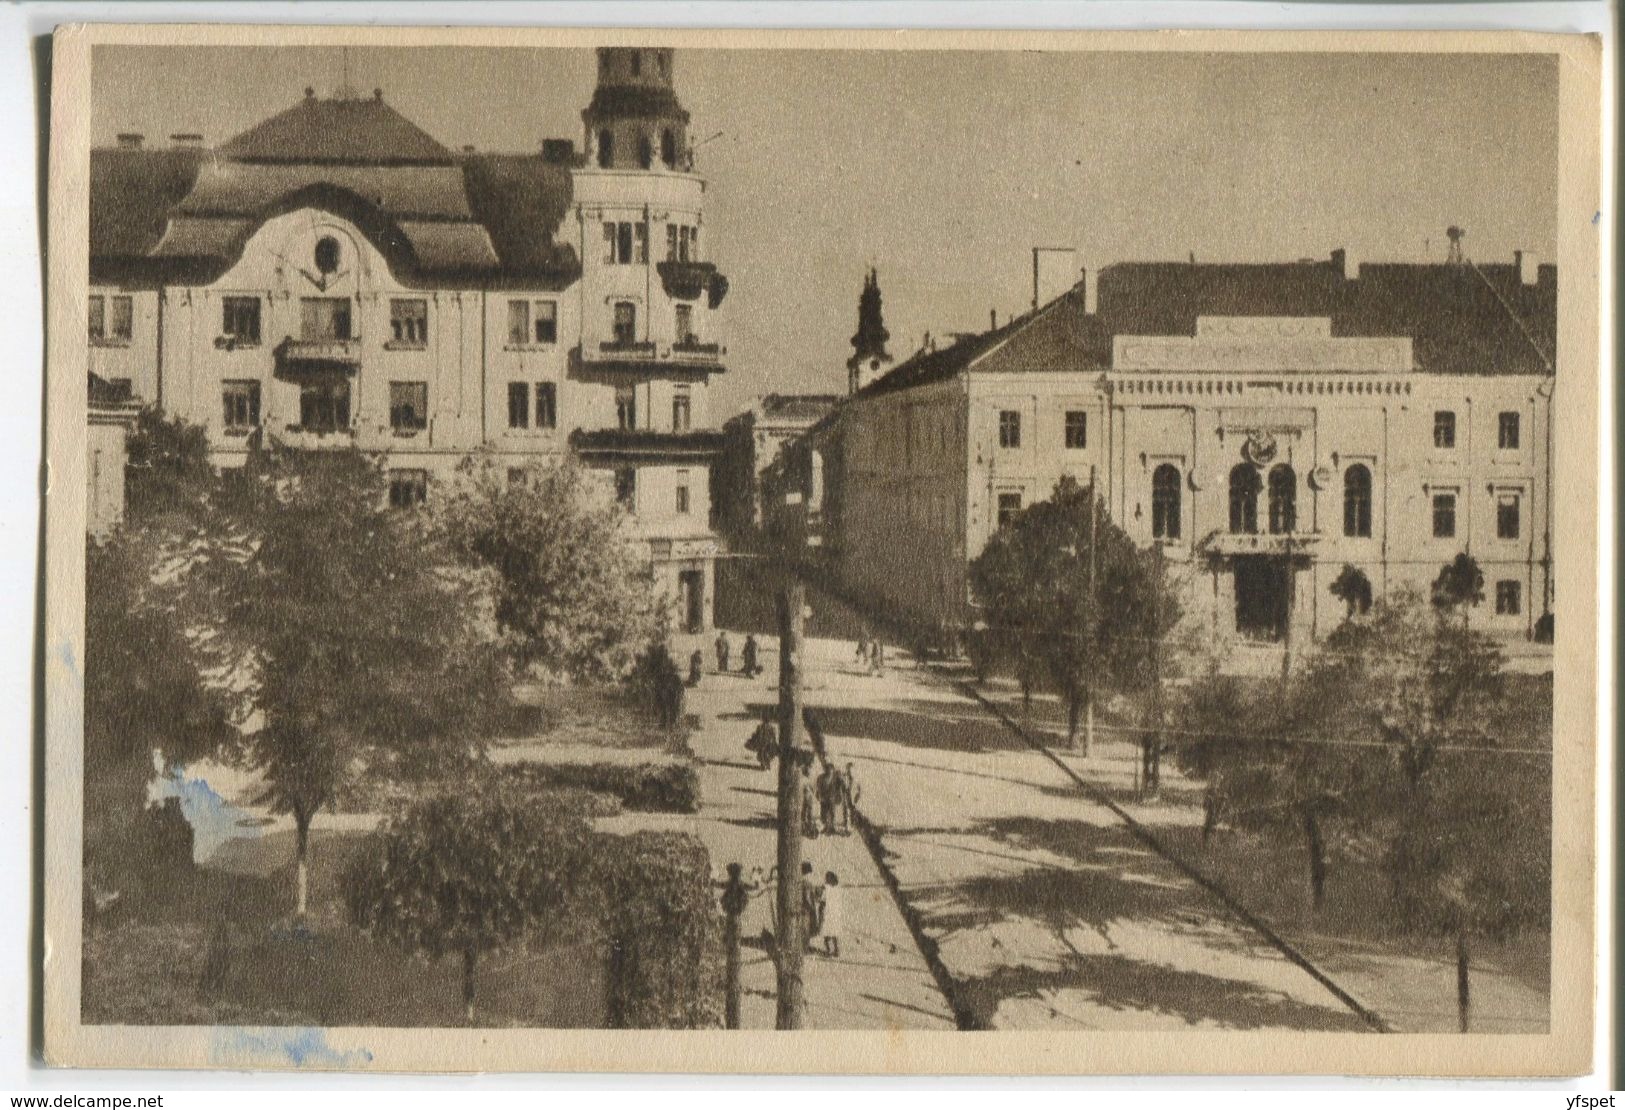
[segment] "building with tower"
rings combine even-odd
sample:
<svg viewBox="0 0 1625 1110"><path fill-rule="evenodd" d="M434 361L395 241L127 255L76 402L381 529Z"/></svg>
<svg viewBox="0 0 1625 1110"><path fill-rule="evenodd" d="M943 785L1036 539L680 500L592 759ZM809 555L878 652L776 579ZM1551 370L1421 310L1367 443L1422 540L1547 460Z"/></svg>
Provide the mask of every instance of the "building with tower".
<svg viewBox="0 0 1625 1110"><path fill-rule="evenodd" d="M305 449L352 445L388 460L392 502L405 508L422 501L472 451L487 449L517 472L527 461L572 452L601 477L603 495L621 500L683 627L710 625L718 538L712 528L710 474L722 442L709 417L707 386L724 368L717 316L728 282L706 255L705 179L696 173L670 49L617 47L597 51L597 85L583 115L584 144L547 139L539 151L504 154L449 150L375 93L320 97L310 88L302 101L212 148L190 134L153 148L136 134L91 154L89 370L106 388L203 426L219 465L240 465L253 442L268 437Z"/></svg>
<svg viewBox="0 0 1625 1110"><path fill-rule="evenodd" d="M849 394L855 394L876 379L893 360L886 347L890 336L884 324L881 293L879 288L877 271L872 266L867 273L859 301L857 330L850 341L855 351L847 363L849 378Z"/></svg>

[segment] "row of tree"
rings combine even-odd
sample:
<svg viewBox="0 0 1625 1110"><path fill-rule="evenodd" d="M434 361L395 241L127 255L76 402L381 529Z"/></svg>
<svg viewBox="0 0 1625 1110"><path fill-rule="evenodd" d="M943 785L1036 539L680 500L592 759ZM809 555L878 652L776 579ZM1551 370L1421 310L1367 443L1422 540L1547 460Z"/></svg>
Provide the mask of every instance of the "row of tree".
<svg viewBox="0 0 1625 1110"><path fill-rule="evenodd" d="M1064 478L1048 501L1033 505L995 535L970 570L982 616L969 644L979 672L1007 667L1027 694L1044 685L1065 700L1070 742L1096 699L1112 694L1124 725L1140 738L1144 781L1155 786L1162 751L1171 751L1184 772L1204 783L1204 846L1220 826L1244 829L1280 843L1302 845L1312 905L1320 910L1340 844L1378 858L1390 887L1392 922L1404 930L1446 935L1456 943L1461 1027L1469 1021L1469 961L1474 940L1550 924L1551 772L1549 745L1504 737L1504 658L1495 643L1469 626L1467 611L1483 599L1483 574L1466 554L1441 568L1429 596L1399 590L1373 603L1370 584L1354 567L1339 575L1334 591L1347 603L1347 619L1322 643L1301 649L1296 666L1266 680L1222 673L1216 661L1177 643L1178 605L1158 548L1143 552L1108 518L1092 491Z"/></svg>

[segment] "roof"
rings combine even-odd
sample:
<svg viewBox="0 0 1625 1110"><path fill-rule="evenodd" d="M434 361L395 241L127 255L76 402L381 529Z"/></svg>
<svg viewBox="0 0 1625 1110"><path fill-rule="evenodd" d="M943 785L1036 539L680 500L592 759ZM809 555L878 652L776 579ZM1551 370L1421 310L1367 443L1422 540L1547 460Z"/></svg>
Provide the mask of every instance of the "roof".
<svg viewBox="0 0 1625 1110"><path fill-rule="evenodd" d="M1115 335L1194 336L1199 316L1328 316L1334 338L1408 337L1419 371L1466 375L1549 374L1555 365L1556 267L1540 266L1535 283L1524 283L1513 264L1367 263L1351 279L1335 261L1311 261L1274 264L1124 263L1108 266L1098 274L1097 311L1088 313L1081 285L1032 313L938 349L915 354L866 387L859 396L883 394L952 378L972 365L987 373L1110 368Z"/></svg>
<svg viewBox="0 0 1625 1110"><path fill-rule="evenodd" d="M98 149L91 152L90 241L92 274L104 280L214 280L235 264L248 240L266 220L297 208L318 207L350 220L386 255L393 273L404 283L421 286L472 282L559 289L580 274L574 247L554 237L573 199L570 167L527 154L452 154L380 101L308 100L214 149ZM364 131L367 120L380 125L381 135L358 140L360 155L377 155L377 161L332 158L332 136L307 136L309 128L330 123Z"/></svg>
<svg viewBox="0 0 1625 1110"><path fill-rule="evenodd" d="M813 422L825 415L841 402L841 396L833 394L781 394L773 393L763 396L759 407L763 417L783 421L800 421Z"/></svg>
<svg viewBox="0 0 1625 1110"><path fill-rule="evenodd" d="M372 98L318 98L308 92L304 100L237 135L219 147L223 156L241 161L353 164L452 164L453 156L446 147L383 101L381 91Z"/></svg>

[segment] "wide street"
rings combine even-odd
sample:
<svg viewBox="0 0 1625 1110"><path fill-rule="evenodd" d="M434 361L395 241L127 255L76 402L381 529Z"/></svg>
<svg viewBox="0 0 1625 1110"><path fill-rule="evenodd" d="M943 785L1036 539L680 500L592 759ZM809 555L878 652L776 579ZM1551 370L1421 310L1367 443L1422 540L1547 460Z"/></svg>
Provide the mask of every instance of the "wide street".
<svg viewBox="0 0 1625 1110"><path fill-rule="evenodd" d="M809 957L807 975L810 1027L948 1027L954 1023L996 1028L1367 1030L1360 1015L1178 869L1136 840L1118 814L1085 798L1059 768L1016 736L988 710L897 650L882 677L863 673L848 641L808 640L805 697L835 762L852 763L862 792L858 807L872 823L881 848L878 864L858 836L802 842L819 872L834 869L853 892L841 959ZM762 639L764 673L755 679L715 673L709 637L683 637L677 643L682 658L699 645L707 659L706 676L689 694L688 710L699 722L691 743L703 766L703 813L691 818L625 817L627 823L685 827L706 841L719 868L732 859L767 871L774 854L774 778L747 763L743 743L761 709L774 704L778 657L771 637ZM746 952L744 1021L747 1026L772 1025L772 967L760 947ZM768 923L767 894L746 913L747 937ZM918 928L912 934L898 897ZM936 985L947 980L951 1000Z"/></svg>

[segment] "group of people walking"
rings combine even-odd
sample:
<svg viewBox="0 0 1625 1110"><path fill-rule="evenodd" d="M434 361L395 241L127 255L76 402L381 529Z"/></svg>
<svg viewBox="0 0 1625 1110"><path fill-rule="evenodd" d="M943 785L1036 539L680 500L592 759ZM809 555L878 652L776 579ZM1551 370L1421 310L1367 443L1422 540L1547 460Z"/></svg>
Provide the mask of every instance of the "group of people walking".
<svg viewBox="0 0 1625 1110"><path fill-rule="evenodd" d="M763 669L759 661L760 648L754 634L746 634L741 653L741 664L739 672L746 677L753 677L761 673ZM732 644L725 630L719 632L714 645L718 673L725 674L730 672L732 653Z"/></svg>
<svg viewBox="0 0 1625 1110"><path fill-rule="evenodd" d="M828 835L850 835L853 815L861 790L856 782L852 763L848 762L843 769L827 764L815 781L812 777L810 765L804 765L802 769L801 800L801 823L803 837L815 839L822 833Z"/></svg>
<svg viewBox="0 0 1625 1110"><path fill-rule="evenodd" d="M870 674L878 676L884 673L885 650L882 641L877 638L871 638L866 630L860 632L856 649L856 662Z"/></svg>

